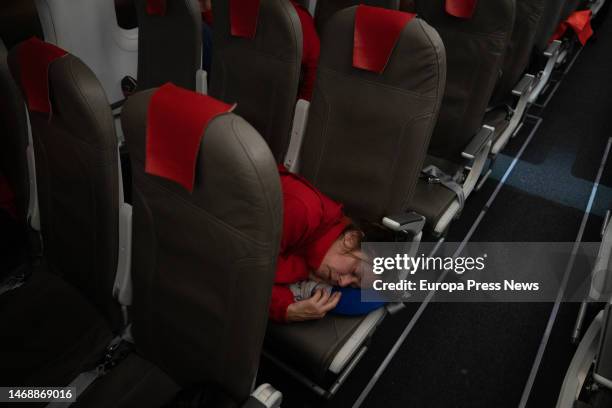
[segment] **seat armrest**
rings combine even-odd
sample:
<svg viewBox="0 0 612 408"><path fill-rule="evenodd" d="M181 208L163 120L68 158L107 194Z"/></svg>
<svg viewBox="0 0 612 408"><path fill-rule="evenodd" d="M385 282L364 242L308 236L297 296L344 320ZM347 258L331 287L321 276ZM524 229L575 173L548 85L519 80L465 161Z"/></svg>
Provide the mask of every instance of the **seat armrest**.
<svg viewBox="0 0 612 408"><path fill-rule="evenodd" d="M302 143L304 136L308 119L310 103L303 99L299 99L296 104L291 134L291 137L286 155L283 163L288 170L293 173L297 173L299 170L299 160Z"/></svg>
<svg viewBox="0 0 612 408"><path fill-rule="evenodd" d="M415 235L419 234L424 227L426 221L425 217L415 212L409 212L407 213L398 214L391 216L387 216L383 218L382 223L384 226L395 232L411 233Z"/></svg>
<svg viewBox="0 0 612 408"><path fill-rule="evenodd" d="M544 52L544 56L548 58L549 58L557 53L560 49L560 47L562 43L560 40L556 40L552 42L551 42L547 48Z"/></svg>
<svg viewBox="0 0 612 408"><path fill-rule="evenodd" d="M487 146L487 143L491 141L495 130L492 126L484 125L472 140L462 153L463 158L471 160L475 159L479 152Z"/></svg>
<svg viewBox="0 0 612 408"><path fill-rule="evenodd" d="M208 91L207 71L202 69L198 69L196 72L196 92L197 92L201 94L207 95Z"/></svg>
<svg viewBox="0 0 612 408"><path fill-rule="evenodd" d="M280 408L282 401L282 393L274 388L269 384L262 384L252 393L250 397L242 406L242 408Z"/></svg>
<svg viewBox="0 0 612 408"><path fill-rule="evenodd" d="M521 97L527 94L531 89L535 79L534 75L529 74L525 74L518 83L517 83L511 93L515 96Z"/></svg>

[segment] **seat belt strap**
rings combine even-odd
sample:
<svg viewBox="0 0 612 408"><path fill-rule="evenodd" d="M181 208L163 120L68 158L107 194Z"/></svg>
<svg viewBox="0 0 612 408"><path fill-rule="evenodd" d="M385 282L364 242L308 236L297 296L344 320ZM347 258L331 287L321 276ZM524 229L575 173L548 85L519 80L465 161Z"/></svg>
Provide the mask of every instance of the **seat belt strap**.
<svg viewBox="0 0 612 408"><path fill-rule="evenodd" d="M132 351L132 344L125 340L129 335L123 334L113 338L107 347L103 357L98 365L95 369L80 373L67 387L75 389L75 400L93 383L99 378L105 375L124 359ZM47 404L45 408L69 408L73 403L73 401L59 401ZM130 333L127 329L125 333Z"/></svg>
<svg viewBox="0 0 612 408"><path fill-rule="evenodd" d="M456 195L459 205L459 212L463 209L465 201L465 195L462 187L459 181L461 178L461 173L458 173L453 177L445 173L440 169L434 165L430 165L425 168L422 171L426 178L428 183L438 183L450 190Z"/></svg>

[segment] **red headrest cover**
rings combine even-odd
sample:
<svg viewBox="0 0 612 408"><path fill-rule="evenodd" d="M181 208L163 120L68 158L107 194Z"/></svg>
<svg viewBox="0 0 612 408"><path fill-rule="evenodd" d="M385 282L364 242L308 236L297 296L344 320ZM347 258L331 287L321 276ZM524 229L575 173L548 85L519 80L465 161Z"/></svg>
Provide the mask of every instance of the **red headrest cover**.
<svg viewBox="0 0 612 408"><path fill-rule="evenodd" d="M50 64L55 60L67 54L66 51L52 44L43 42L37 38L33 37L28 40L18 45L17 50L20 80L22 89L24 93L29 110L44 113L51 113L51 106L49 96L49 89L48 74Z"/></svg>
<svg viewBox="0 0 612 408"><path fill-rule="evenodd" d="M447 13L453 16L460 18L465 18L467 19L472 17L477 5L477 0L446 0L445 5L445 9Z"/></svg>
<svg viewBox="0 0 612 408"><path fill-rule="evenodd" d="M405 25L415 17L416 14L363 5L359 5L356 11L354 32L353 67L380 73L383 72L390 58L392 52Z"/></svg>
<svg viewBox="0 0 612 408"><path fill-rule="evenodd" d="M147 122L145 172L175 181L191 192L193 191L196 161L202 136L209 122L217 116L232 110L232 106L219 101L211 97L181 88L169 83L159 88L152 96L148 107Z"/></svg>
<svg viewBox="0 0 612 408"><path fill-rule="evenodd" d="M147 0L146 8L146 12L150 15L155 15L164 16L166 13L166 0Z"/></svg>
<svg viewBox="0 0 612 408"><path fill-rule="evenodd" d="M252 39L255 37L257 26L260 4L260 0L229 0L231 36L242 37Z"/></svg>

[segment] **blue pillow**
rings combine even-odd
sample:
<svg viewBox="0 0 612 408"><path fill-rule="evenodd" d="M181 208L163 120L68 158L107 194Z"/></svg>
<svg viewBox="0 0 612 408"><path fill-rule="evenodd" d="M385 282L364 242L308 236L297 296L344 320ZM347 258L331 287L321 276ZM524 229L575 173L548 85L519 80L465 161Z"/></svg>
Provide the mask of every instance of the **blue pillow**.
<svg viewBox="0 0 612 408"><path fill-rule="evenodd" d="M378 301L368 301L366 302L361 300L361 289L346 287L344 288L334 287L331 292L339 292L342 294L339 302L335 309L332 310L331 313L341 315L346 315L353 316L364 315L385 305L387 303L378 295L372 294L370 298Z"/></svg>

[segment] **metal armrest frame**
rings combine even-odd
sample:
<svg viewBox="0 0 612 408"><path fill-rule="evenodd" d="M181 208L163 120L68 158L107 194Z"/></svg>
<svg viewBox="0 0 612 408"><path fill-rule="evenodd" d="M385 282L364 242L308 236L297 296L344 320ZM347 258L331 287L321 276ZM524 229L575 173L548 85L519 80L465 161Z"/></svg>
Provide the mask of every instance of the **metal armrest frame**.
<svg viewBox="0 0 612 408"><path fill-rule="evenodd" d="M492 146L492 138L495 131L493 127L484 124L483 126L466 149L462 152L462 157L472 160L472 165L470 166L468 175L462 185L463 195L466 200L475 188L484 169ZM438 236L443 234L447 229L451 221L459 215L461 209L461 205L457 197L447 209L434 228L434 235Z"/></svg>
<svg viewBox="0 0 612 408"><path fill-rule="evenodd" d="M308 120L308 118L310 103L303 99L299 99L296 104L289 146L284 161L284 166L291 172L296 174L299 170L299 161L301 148Z"/></svg>
<svg viewBox="0 0 612 408"><path fill-rule="evenodd" d="M554 69L557 64L562 53L562 41L556 40L550 44L543 54L548 59L544 69L538 74L536 83L529 97L529 103L534 103L537 99L550 79L551 76Z"/></svg>
<svg viewBox="0 0 612 408"><path fill-rule="evenodd" d="M509 123L507 127L494 143L491 150L491 155L494 156L498 154L506 145L511 137L513 137L518 131L522 125L522 121L525 113L530 103L530 95L536 81L534 76L526 73L512 91L513 96L518 97L518 100Z"/></svg>
<svg viewBox="0 0 612 408"><path fill-rule="evenodd" d="M243 408L280 408L282 401L282 393L269 384L266 383L259 386L256 390L252 392L250 397L242 407Z"/></svg>

